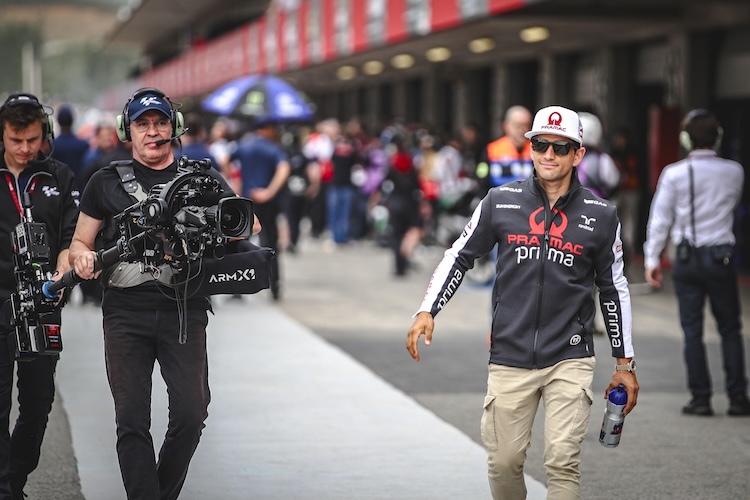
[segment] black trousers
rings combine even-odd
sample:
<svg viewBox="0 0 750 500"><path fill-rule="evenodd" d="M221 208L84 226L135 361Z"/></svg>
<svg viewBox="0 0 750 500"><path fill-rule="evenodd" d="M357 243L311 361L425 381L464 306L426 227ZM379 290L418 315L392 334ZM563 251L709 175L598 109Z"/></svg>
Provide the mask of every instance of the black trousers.
<svg viewBox="0 0 750 500"><path fill-rule="evenodd" d="M36 469L39 461L42 442L55 395L54 376L59 355L45 355L21 362L14 362L15 347L11 355L11 344L15 345L14 337L5 330L0 333L0 500L20 499L29 474ZM18 380L18 416L12 434L9 431L9 422L12 403L12 388L14 376L14 369L17 365Z"/></svg>
<svg viewBox="0 0 750 500"><path fill-rule="evenodd" d="M721 340L726 392L730 395L747 394L747 379L745 373L743 341L741 330L741 312L737 277L731 258L733 248L727 244L721 246L692 248L688 259L675 261L673 276L679 307L679 315L685 339L684 355L687 371L688 387L693 397L710 397L712 393L712 384L707 361L703 336L705 298L708 297L712 314L716 321Z"/></svg>
<svg viewBox="0 0 750 500"><path fill-rule="evenodd" d="M103 319L106 369L115 407L117 435L117 452L122 476L128 499L151 500L172 500L177 498L186 478L189 464L199 442L210 401L206 345L207 312L203 310L187 310L187 340L185 344L179 344L179 318L176 310L162 311L105 310ZM163 444L156 459L150 430L151 412L152 373L157 360L168 391L169 408L168 425Z"/></svg>
<svg viewBox="0 0 750 500"><path fill-rule="evenodd" d="M281 207L275 200L267 203L254 205L254 210L255 214L261 222L262 228L259 234L259 241L261 246L270 248L277 251L279 247L279 236L277 218L281 212ZM271 263L271 269L272 273L271 280L271 290L278 290L280 281L279 260L277 253L277 258L273 259Z"/></svg>
<svg viewBox="0 0 750 500"><path fill-rule="evenodd" d="M305 216L308 205L308 199L303 196L295 196L289 195L285 198L284 207L284 212L288 220L290 242L295 248L298 243L300 234L300 225L302 220Z"/></svg>

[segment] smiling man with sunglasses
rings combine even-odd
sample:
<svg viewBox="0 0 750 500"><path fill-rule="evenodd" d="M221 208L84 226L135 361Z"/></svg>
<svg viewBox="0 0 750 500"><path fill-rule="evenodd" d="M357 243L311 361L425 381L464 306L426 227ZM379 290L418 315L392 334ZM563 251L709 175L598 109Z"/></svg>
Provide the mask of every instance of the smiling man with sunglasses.
<svg viewBox="0 0 750 500"><path fill-rule="evenodd" d="M585 152L581 122L577 112L555 105L537 111L531 131L524 134L531 142L534 173L526 179L490 189L461 234L436 268L407 338L406 346L413 358L419 362L418 339L424 334L426 346L431 344L435 317L453 296L473 262L498 245L498 260L493 293L493 316L487 392L481 424L481 436L488 454L488 473L493 499L522 499L526 497L523 467L539 402L543 401L545 412L545 464L548 480L548 499L580 499L580 451L587 429L593 397L594 348L593 335L594 303L591 290L595 283L600 289L600 301L616 366L604 396L621 383L629 394L625 414L635 407L638 390L632 346L630 297L624 272L620 226L614 205L582 187L575 171Z"/></svg>

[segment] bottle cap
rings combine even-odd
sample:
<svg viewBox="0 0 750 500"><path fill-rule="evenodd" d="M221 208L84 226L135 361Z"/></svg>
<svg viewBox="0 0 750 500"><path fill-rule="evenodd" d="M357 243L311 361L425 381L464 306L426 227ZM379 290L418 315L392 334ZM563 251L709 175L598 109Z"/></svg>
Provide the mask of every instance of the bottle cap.
<svg viewBox="0 0 750 500"><path fill-rule="evenodd" d="M627 402L627 393L625 390L624 385L620 384L615 389L611 390L608 396L609 401L616 405L625 405Z"/></svg>

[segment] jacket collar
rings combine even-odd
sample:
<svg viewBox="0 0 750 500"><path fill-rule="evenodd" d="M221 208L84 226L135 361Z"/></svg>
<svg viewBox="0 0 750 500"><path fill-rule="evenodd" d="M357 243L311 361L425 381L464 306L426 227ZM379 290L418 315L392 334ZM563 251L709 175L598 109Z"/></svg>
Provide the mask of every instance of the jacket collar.
<svg viewBox="0 0 750 500"><path fill-rule="evenodd" d="M557 202L557 206L560 207L564 206L582 189L582 185L578 177L578 171L576 166L572 170L570 186L568 192L561 196ZM531 176L526 181L531 191L538 196L543 196L546 201L547 198L546 193L539 184L535 169L534 169Z"/></svg>

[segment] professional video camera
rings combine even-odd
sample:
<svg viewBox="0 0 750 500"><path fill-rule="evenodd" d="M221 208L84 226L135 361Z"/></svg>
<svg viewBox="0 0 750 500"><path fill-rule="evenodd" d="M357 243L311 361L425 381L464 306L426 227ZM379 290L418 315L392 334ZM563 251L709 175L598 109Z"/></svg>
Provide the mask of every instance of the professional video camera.
<svg viewBox="0 0 750 500"><path fill-rule="evenodd" d="M211 164L209 159L197 161L182 157L178 164L178 175L168 183L156 185L150 190L146 199L129 207L115 218L123 238L128 241L144 232L146 248L143 255L131 255L137 260L156 265L166 262L177 265L203 257L222 258L226 252L226 244L230 238L246 239L251 235L253 223L253 207L251 199L237 197L224 197L222 185L218 179L208 174ZM140 231L134 235L133 229ZM131 249L131 253L138 253Z"/></svg>
<svg viewBox="0 0 750 500"><path fill-rule="evenodd" d="M234 196L226 197L222 184L217 177L210 175L211 163L208 159L197 161L183 157L178 160L178 175L167 183L153 186L145 198L113 217L121 235L116 246L98 253L96 269L104 269L117 262L134 262L155 274L168 266L188 294L253 293L270 286L269 260L274 256L273 250L261 248L255 251L227 254L227 244L232 240L242 240L251 237L254 218L253 207L251 199ZM43 291L53 293L67 286L71 286L81 281L72 269L58 281L49 284Z"/></svg>
<svg viewBox="0 0 750 500"><path fill-rule="evenodd" d="M16 290L4 304L4 314L14 332L16 343L16 359L34 358L37 354L54 355L62 351L62 341L60 329L59 315L51 315L59 306L59 298L57 294L45 294L42 290L47 283L51 283L51 273L44 268L50 264L51 252L45 223L34 222L32 218L30 196L23 192L23 204L24 214L21 221L11 233L14 253L14 271L16 282Z"/></svg>

